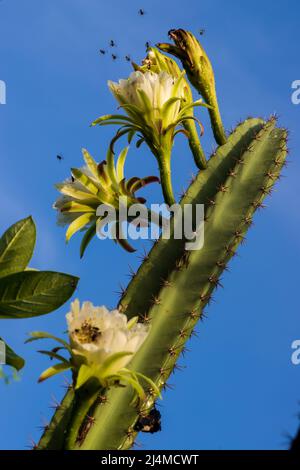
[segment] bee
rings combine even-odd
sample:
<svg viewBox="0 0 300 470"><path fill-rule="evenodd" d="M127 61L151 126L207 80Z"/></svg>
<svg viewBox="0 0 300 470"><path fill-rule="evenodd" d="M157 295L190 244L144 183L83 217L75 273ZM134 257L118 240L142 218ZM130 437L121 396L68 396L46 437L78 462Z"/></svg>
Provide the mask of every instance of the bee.
<svg viewBox="0 0 300 470"><path fill-rule="evenodd" d="M115 61L117 59L117 55L116 54L112 54L111 56L113 61Z"/></svg>
<svg viewBox="0 0 300 470"><path fill-rule="evenodd" d="M126 61L130 62L131 60L131 59L130 55L126 55L125 58Z"/></svg>
<svg viewBox="0 0 300 470"><path fill-rule="evenodd" d="M110 40L110 41L109 45L110 43L110 47L116 47L116 44L114 40Z"/></svg>
<svg viewBox="0 0 300 470"><path fill-rule="evenodd" d="M64 157L58 154L56 157L58 161L62 161L64 158Z"/></svg>
<svg viewBox="0 0 300 470"><path fill-rule="evenodd" d="M200 35L204 35L205 31L205 29L200 29L199 32Z"/></svg>
<svg viewBox="0 0 300 470"><path fill-rule="evenodd" d="M105 55L106 53L107 52L103 49L101 49L99 50L102 55Z"/></svg>
<svg viewBox="0 0 300 470"><path fill-rule="evenodd" d="M153 433L161 431L161 413L154 407L149 413L147 416L140 416L140 417L134 427L135 431L147 432L152 434Z"/></svg>
<svg viewBox="0 0 300 470"><path fill-rule="evenodd" d="M146 49L148 49L151 45L151 44L148 40L145 44Z"/></svg>
<svg viewBox="0 0 300 470"><path fill-rule="evenodd" d="M140 16L144 16L146 12L144 11L146 10L140 9L139 8L138 13Z"/></svg>

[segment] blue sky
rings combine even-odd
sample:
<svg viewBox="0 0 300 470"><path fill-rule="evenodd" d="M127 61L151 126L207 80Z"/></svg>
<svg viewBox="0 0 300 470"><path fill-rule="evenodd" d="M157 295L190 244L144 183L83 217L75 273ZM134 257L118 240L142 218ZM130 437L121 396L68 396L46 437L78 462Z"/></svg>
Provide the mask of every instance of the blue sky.
<svg viewBox="0 0 300 470"><path fill-rule="evenodd" d="M37 224L38 238L32 267L57 270L79 275L81 280L75 296L114 308L117 301L118 282L127 283L128 264L137 267L139 262L135 254L127 254L110 241L93 241L83 261L79 259L79 236L65 246L63 229L56 226L55 214L51 206L57 195L53 185L68 176L69 168L81 165L81 147L87 147L97 160L102 160L114 128L91 129L88 124L98 116L115 110L116 104L107 89L106 80L126 77L130 72L130 66L123 57L128 53L137 62L144 58L145 42L165 42L169 28L182 27L197 33L203 27L205 31L202 41L214 65L221 111L226 129L230 128L240 119L249 116L266 116L275 111L280 115L280 123L290 129L291 161L266 210L256 216L255 225L223 281L224 289L220 289L208 311L208 319L198 327L199 337L192 340L183 364L187 367L170 378L175 390L167 391L161 404L163 432L152 435L140 435L138 440L145 449L282 449L288 445L286 434L294 434L298 425L300 390L300 368L291 364L291 342L300 338L299 294L300 236L299 190L300 164L298 158L300 143L299 129L300 107L291 104L291 82L300 78L298 45L300 4L295 0L284 3L267 0L254 0L249 4L235 0L159 1L101 2L94 0L2 0L0 4L0 77L7 85L7 105L0 105L0 150L2 173L0 189L0 232L17 220L32 214ZM20 381L7 386L0 382L1 415L1 431L0 448L5 449L23 449L31 439L38 439L40 426L51 416L50 404L52 394L58 399L63 395L63 380L61 376L38 386L36 379L49 362L36 353L34 344L25 346L23 342L28 331L47 330L60 335L65 329L66 306L45 317L14 322L1 321L1 335L28 360ZM177 193L185 186L194 169L183 135L176 142L173 158L173 179ZM129 174L152 175L157 169L152 155L145 149L130 151L127 168ZM208 154L213 146L213 138L205 111L196 114L205 124L204 148ZM116 40L118 60L112 61L109 55L100 56L99 48L109 49L109 39ZM152 197L160 202L160 191L154 190ZM138 8L145 8L146 16L139 17ZM65 158L60 162L55 158L58 153Z"/></svg>

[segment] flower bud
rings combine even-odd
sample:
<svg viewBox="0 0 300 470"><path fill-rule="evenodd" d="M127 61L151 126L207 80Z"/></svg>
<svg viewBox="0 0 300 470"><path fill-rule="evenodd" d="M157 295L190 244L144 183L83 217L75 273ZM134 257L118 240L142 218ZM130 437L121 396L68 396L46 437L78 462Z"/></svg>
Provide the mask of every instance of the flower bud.
<svg viewBox="0 0 300 470"><path fill-rule="evenodd" d="M161 43L157 45L162 51L170 53L180 59L190 81L203 97L207 104L210 106L209 111L213 130L216 141L220 145L224 144L227 139L223 126L219 110L215 86L215 81L213 69L210 61L205 51L199 42L192 33L181 29L177 30L173 29L168 32L170 37L175 43L175 45Z"/></svg>

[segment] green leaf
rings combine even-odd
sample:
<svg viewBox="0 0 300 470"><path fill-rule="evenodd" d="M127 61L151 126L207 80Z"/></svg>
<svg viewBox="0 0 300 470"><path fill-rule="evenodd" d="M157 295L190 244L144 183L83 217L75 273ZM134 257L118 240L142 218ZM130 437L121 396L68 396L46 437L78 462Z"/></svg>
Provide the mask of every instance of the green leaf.
<svg viewBox="0 0 300 470"><path fill-rule="evenodd" d="M48 271L34 272L36 271L25 271L27 272L16 273L1 279L0 286L0 318L12 319L32 317L49 313L64 304L72 295L78 283L78 278L67 274Z"/></svg>
<svg viewBox="0 0 300 470"><path fill-rule="evenodd" d="M25 270L32 256L36 238L36 232L35 225L31 217L28 217L19 221L10 227L3 235L0 240L0 277L2 277Z"/></svg>
<svg viewBox="0 0 300 470"><path fill-rule="evenodd" d="M5 345L5 364L13 367L17 370L18 370L22 369L25 363L24 359L19 356L3 341L1 337L0 336L0 341L2 341Z"/></svg>

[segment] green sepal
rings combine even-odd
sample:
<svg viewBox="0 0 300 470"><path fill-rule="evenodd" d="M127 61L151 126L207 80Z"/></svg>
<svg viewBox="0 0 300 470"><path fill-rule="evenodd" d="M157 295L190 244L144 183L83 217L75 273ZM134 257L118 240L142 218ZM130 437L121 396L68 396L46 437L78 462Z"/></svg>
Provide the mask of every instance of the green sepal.
<svg viewBox="0 0 300 470"><path fill-rule="evenodd" d="M93 212L91 213L85 213L80 216L73 221L68 227L67 231L66 232L66 241L68 242L72 236L88 224L94 219L95 219L95 213Z"/></svg>
<svg viewBox="0 0 300 470"><path fill-rule="evenodd" d="M50 339L62 344L71 354L72 350L70 346L66 341L47 332L37 331L35 331L28 334L31 336L25 342L25 344L27 344L37 340L44 339Z"/></svg>
<svg viewBox="0 0 300 470"><path fill-rule="evenodd" d="M56 359L62 362L67 364L71 364L65 357L52 351L44 350L38 350L37 352L43 355L50 357L50 359Z"/></svg>
<svg viewBox="0 0 300 470"><path fill-rule="evenodd" d="M87 229L82 239L80 246L80 258L82 258L84 254L87 247L92 239L96 234L96 221L94 221L91 226Z"/></svg>
<svg viewBox="0 0 300 470"><path fill-rule="evenodd" d="M45 370L40 376L38 380L39 383L57 374L65 371L70 369L72 367L70 363L66 363L62 362L63 363L59 363Z"/></svg>
<svg viewBox="0 0 300 470"><path fill-rule="evenodd" d="M71 168L71 172L74 178L80 182L89 192L96 196L97 196L99 190L99 186L87 175L81 170L76 168Z"/></svg>
<svg viewBox="0 0 300 470"><path fill-rule="evenodd" d="M78 189L74 187L75 186L71 183L59 183L55 185L55 186L58 191L67 196L73 197L75 199L82 202L83 203L94 203L99 204L99 200L95 195Z"/></svg>
<svg viewBox="0 0 300 470"><path fill-rule="evenodd" d="M98 166L96 162L92 156L90 154L87 149L83 148L82 151L83 157L86 164L89 169L95 178L98 178Z"/></svg>
<svg viewBox="0 0 300 470"><path fill-rule="evenodd" d="M101 384L105 383L111 376L115 376L117 374L111 374L110 370L114 365L118 361L124 357L133 355L133 352L122 351L124 352L118 352L110 356L106 359L102 365L96 365L82 364L79 369L77 378L76 383L76 389L80 388L87 380L93 377L98 379ZM81 355L84 359L84 354L78 354Z"/></svg>

